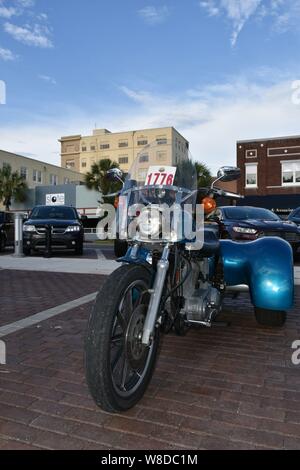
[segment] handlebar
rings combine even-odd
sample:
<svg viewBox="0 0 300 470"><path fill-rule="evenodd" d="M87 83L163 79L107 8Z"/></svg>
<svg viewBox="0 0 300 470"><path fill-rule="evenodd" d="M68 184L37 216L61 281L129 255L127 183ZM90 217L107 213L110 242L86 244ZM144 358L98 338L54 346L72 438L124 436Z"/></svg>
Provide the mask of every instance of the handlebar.
<svg viewBox="0 0 300 470"><path fill-rule="evenodd" d="M244 199L244 196L239 194L226 191L217 188L213 188L212 191L215 194L222 197L227 197L235 199Z"/></svg>

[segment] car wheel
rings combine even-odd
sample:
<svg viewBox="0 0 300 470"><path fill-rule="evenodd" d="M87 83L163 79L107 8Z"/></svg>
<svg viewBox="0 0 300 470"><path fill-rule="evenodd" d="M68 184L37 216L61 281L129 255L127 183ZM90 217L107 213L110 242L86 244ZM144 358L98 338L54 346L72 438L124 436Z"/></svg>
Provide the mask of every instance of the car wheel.
<svg viewBox="0 0 300 470"><path fill-rule="evenodd" d="M82 256L83 254L83 244L82 242L78 244L75 250L76 255Z"/></svg>
<svg viewBox="0 0 300 470"><path fill-rule="evenodd" d="M114 252L116 257L119 258L120 258L126 255L128 249L128 245L127 241L118 239L117 238L114 242Z"/></svg>
<svg viewBox="0 0 300 470"><path fill-rule="evenodd" d="M267 326L280 327L284 325L286 321L286 313L285 311L281 311L271 310L259 308L255 308L255 315L257 323L261 325Z"/></svg>
<svg viewBox="0 0 300 470"><path fill-rule="evenodd" d="M294 261L297 261L299 258L298 245L297 247L293 247L293 257Z"/></svg>
<svg viewBox="0 0 300 470"><path fill-rule="evenodd" d="M6 244L5 238L3 237L1 237L0 240L0 252L3 252L5 248Z"/></svg>

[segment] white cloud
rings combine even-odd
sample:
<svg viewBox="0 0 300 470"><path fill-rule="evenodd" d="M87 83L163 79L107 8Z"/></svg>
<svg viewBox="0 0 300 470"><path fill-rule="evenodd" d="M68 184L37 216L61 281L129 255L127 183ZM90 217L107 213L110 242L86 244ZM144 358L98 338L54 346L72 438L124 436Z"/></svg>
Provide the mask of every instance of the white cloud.
<svg viewBox="0 0 300 470"><path fill-rule="evenodd" d="M12 61L17 59L17 57L11 50L0 47L0 60L8 61Z"/></svg>
<svg viewBox="0 0 300 470"><path fill-rule="evenodd" d="M253 19L258 20L262 20L268 17L271 18L273 25L273 30L281 33L298 27L300 19L300 0L204 0L199 2L200 6L206 10L209 16L215 16L224 17L232 23L231 45L235 46L239 36L247 22Z"/></svg>
<svg viewBox="0 0 300 470"><path fill-rule="evenodd" d="M7 7L0 3L0 18L10 19L11 17L16 15L17 14L17 10L15 8L11 7Z"/></svg>
<svg viewBox="0 0 300 470"><path fill-rule="evenodd" d="M164 22L169 15L169 10L167 6L158 7L150 6L146 6L138 11L138 13L144 20L144 21L150 25L154 25L159 24Z"/></svg>
<svg viewBox="0 0 300 470"><path fill-rule="evenodd" d="M231 39L231 43L233 46L235 45L239 35L246 23L250 18L256 11L262 2L262 0L209 0L200 2L200 7L205 8L210 16L215 16L223 14L232 22L233 28Z"/></svg>
<svg viewBox="0 0 300 470"><path fill-rule="evenodd" d="M4 23L4 31L10 35L16 40L20 42L29 46L33 46L43 48L49 48L53 47L53 43L49 37L50 32L49 32L48 28L37 25L32 26L26 25L22 27L16 25L8 22Z"/></svg>
<svg viewBox="0 0 300 470"><path fill-rule="evenodd" d="M49 83L53 85L56 85L57 83L56 79L52 77L45 75L38 75L38 77L39 79Z"/></svg>
<svg viewBox="0 0 300 470"><path fill-rule="evenodd" d="M292 103L292 83L297 77L277 77L272 84L268 83L258 74L251 82L243 76L204 87L187 90L179 95L169 95L132 90L128 87L120 87L130 101L123 107L102 109L86 112L63 105L62 118L55 105L55 118L46 115L22 117L22 122L33 122L29 124L0 125L0 136L1 148L14 152L35 154L38 158L58 165L60 161L59 153L60 149L57 140L63 135L78 134L87 135L91 133L95 122L101 123L99 127L107 128L114 132L127 130L166 126L174 126L190 141L192 154L195 159L207 163L215 174L220 165L236 163L236 141L240 139L249 139L299 134L300 106ZM273 71L273 78L278 73ZM18 141L14 138L18 134Z"/></svg>

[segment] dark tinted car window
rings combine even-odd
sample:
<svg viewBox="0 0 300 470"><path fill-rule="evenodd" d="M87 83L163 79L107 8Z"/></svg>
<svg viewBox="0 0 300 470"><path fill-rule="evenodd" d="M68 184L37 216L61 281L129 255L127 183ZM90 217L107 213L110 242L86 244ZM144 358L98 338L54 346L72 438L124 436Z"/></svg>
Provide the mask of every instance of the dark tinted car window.
<svg viewBox="0 0 300 470"><path fill-rule="evenodd" d="M300 218L300 209L298 210L297 210L291 214L291 218L292 217Z"/></svg>
<svg viewBox="0 0 300 470"><path fill-rule="evenodd" d="M223 210L226 218L234 220L246 220L250 219L263 220L267 220L272 221L281 220L277 215L270 211L266 209L259 208L237 207L233 207L231 208L227 208Z"/></svg>
<svg viewBox="0 0 300 470"><path fill-rule="evenodd" d="M75 210L73 208L63 207L58 207L53 206L49 207L38 207L34 208L31 214L30 218L33 219L54 219L69 220L76 219L77 217Z"/></svg>
<svg viewBox="0 0 300 470"><path fill-rule="evenodd" d="M6 213L6 223L14 223L14 214L10 214Z"/></svg>
<svg viewBox="0 0 300 470"><path fill-rule="evenodd" d="M0 223L4 223L4 213L0 212Z"/></svg>

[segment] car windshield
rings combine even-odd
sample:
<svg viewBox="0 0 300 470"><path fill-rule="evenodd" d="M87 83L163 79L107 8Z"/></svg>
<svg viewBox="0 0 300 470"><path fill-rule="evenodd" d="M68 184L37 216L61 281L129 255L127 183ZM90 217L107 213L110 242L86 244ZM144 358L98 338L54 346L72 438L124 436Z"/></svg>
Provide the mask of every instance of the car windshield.
<svg viewBox="0 0 300 470"><path fill-rule="evenodd" d="M38 207L34 208L30 217L30 218L35 220L42 219L50 219L71 220L76 219L76 214L74 209L73 208L63 207L54 207L50 206L52 207Z"/></svg>
<svg viewBox="0 0 300 470"><path fill-rule="evenodd" d="M297 210L293 212L290 216L291 217L293 217L300 218L300 210Z"/></svg>
<svg viewBox="0 0 300 470"><path fill-rule="evenodd" d="M249 220L251 219L269 221L277 221L281 220L277 215L267 209L250 207L233 207L224 209L224 214L227 219L236 220Z"/></svg>

